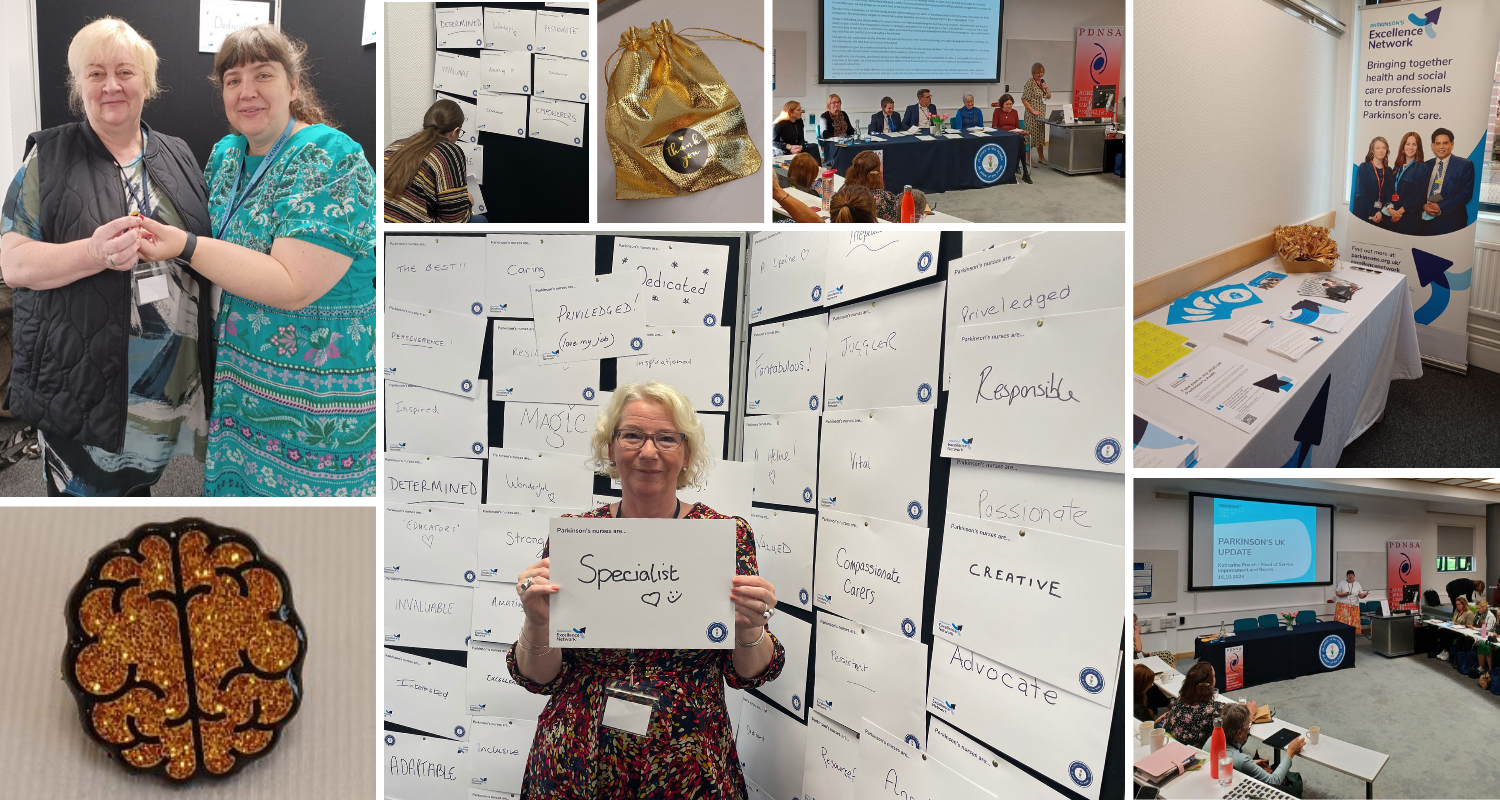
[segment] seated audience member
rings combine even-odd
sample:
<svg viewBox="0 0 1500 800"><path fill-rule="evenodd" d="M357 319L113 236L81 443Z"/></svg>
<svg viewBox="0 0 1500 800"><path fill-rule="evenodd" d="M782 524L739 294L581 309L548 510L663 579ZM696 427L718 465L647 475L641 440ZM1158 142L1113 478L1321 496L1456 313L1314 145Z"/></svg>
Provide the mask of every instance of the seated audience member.
<svg viewBox="0 0 1500 800"><path fill-rule="evenodd" d="M816 194L821 194L822 183L818 161L806 153L798 153L792 160L788 166L788 177L793 186L799 190Z"/></svg>
<svg viewBox="0 0 1500 800"><path fill-rule="evenodd" d="M1454 602L1452 622L1455 625L1468 627L1473 625L1475 614L1473 610L1469 605L1466 596L1460 595L1455 598Z"/></svg>
<svg viewBox="0 0 1500 800"><path fill-rule="evenodd" d="M918 102L907 107L903 116L904 128L931 128L930 118L938 113L935 105L931 103L931 92L925 88L918 91Z"/></svg>
<svg viewBox="0 0 1500 800"><path fill-rule="evenodd" d="M773 150L780 155L794 155L805 152L809 154L815 159L819 158L819 149L817 143L807 143L805 138L802 106L796 101L788 101L783 105L783 110L773 124Z"/></svg>
<svg viewBox="0 0 1500 800"><path fill-rule="evenodd" d="M992 126L998 129L1023 135L1022 150L1023 154L1020 165L1022 175L1021 180L1029 185L1033 183L1029 173L1029 157L1027 153L1029 148L1018 113L1014 107L1014 98L1009 94L1003 94L993 115Z"/></svg>
<svg viewBox="0 0 1500 800"><path fill-rule="evenodd" d="M1225 704L1215 700L1215 671L1211 664L1201 661L1194 664L1189 670L1182 685L1179 696L1159 722L1174 739L1195 748L1203 748L1212 733L1214 720L1219 718Z"/></svg>
<svg viewBox="0 0 1500 800"><path fill-rule="evenodd" d="M848 223L877 223L874 200L870 191L862 185L847 184L830 199L830 220L823 220L816 211L789 195L773 176L772 183L772 197L795 223L821 223L825 222Z"/></svg>
<svg viewBox="0 0 1500 800"><path fill-rule="evenodd" d="M845 187L851 184L863 186L868 189L875 201L877 216L890 222L899 222L901 197L899 193L889 191L884 188L883 166L880 157L874 152L867 150L859 153L855 156L845 174Z"/></svg>
<svg viewBox="0 0 1500 800"><path fill-rule="evenodd" d="M1134 636L1134 658L1143 658L1147 656L1156 656L1169 666L1175 669L1176 665L1176 658L1174 653L1169 650L1158 651L1150 653L1144 652L1141 637L1141 627L1138 614L1133 614Z"/></svg>
<svg viewBox="0 0 1500 800"><path fill-rule="evenodd" d="M983 112L974 105L974 98L972 94L966 93L963 97L964 106L955 112L954 123L954 129L961 131L967 128L977 128L984 127Z"/></svg>
<svg viewBox="0 0 1500 800"><path fill-rule="evenodd" d="M1170 704L1170 700L1155 683L1155 674L1151 668L1143 664L1135 664L1134 669L1134 714L1138 721L1154 721L1157 715Z"/></svg>
<svg viewBox="0 0 1500 800"><path fill-rule="evenodd" d="M883 134L904 131L908 126L904 124L902 118L897 115L894 110L894 101L889 96L882 98L881 105L882 110L872 115L868 130L868 134Z"/></svg>
<svg viewBox="0 0 1500 800"><path fill-rule="evenodd" d="M818 136L822 139L827 139L847 136L856 132L852 122L846 112L841 110L841 97L836 94L830 94L826 106L827 110L819 116L820 131Z"/></svg>
<svg viewBox="0 0 1500 800"><path fill-rule="evenodd" d="M1481 673L1487 673L1495 668L1494 656L1500 647L1487 638L1476 643L1475 648ZM1484 615L1481 622L1481 627L1491 638L1495 635L1497 622L1500 622L1500 608L1491 606Z"/></svg>
<svg viewBox="0 0 1500 800"><path fill-rule="evenodd" d="M915 215L914 222L920 222L924 216L932 214L932 210L928 205L925 195L921 190L913 189L912 194L914 203Z"/></svg>
<svg viewBox="0 0 1500 800"><path fill-rule="evenodd" d="M1287 745L1284 757L1274 771L1267 771L1268 763L1242 750L1250 734L1252 711L1243 704L1226 704L1222 712L1222 725L1226 741L1226 747L1235 769L1264 783L1298 797L1302 797L1302 782L1300 777L1290 771L1294 757L1302 750L1305 743L1304 737L1298 737Z"/></svg>

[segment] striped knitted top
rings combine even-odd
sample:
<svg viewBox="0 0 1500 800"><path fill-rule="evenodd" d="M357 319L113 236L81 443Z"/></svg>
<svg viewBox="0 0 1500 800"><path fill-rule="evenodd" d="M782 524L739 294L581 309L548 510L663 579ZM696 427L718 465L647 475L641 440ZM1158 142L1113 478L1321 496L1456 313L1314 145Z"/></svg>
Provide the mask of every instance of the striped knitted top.
<svg viewBox="0 0 1500 800"><path fill-rule="evenodd" d="M467 188L466 156L457 144L445 140L439 141L423 162L412 182L397 200L386 198L384 205L384 221L399 223L467 223L472 215L472 202ZM386 165L403 144L404 140L392 144L383 152Z"/></svg>

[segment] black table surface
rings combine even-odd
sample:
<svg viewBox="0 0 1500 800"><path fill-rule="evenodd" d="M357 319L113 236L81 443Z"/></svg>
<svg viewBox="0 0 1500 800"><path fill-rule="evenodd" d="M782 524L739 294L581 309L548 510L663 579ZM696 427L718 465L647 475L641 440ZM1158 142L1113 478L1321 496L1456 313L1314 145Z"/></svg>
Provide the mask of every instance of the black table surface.
<svg viewBox="0 0 1500 800"><path fill-rule="evenodd" d="M1225 649L1242 645L1244 656L1243 685L1246 687L1355 667L1355 628L1344 623L1327 621L1297 625L1293 628L1260 629L1238 633L1222 642L1205 642L1195 639L1195 656L1212 664L1215 668L1217 689L1225 693ZM1324 666L1319 657L1320 643L1329 635L1336 635L1343 639L1345 650L1342 662L1333 669Z"/></svg>
<svg viewBox="0 0 1500 800"><path fill-rule="evenodd" d="M1023 140L1021 136L1010 132L994 130L981 137L965 133L959 138L936 137L935 141L922 141L913 136L899 136L876 142L863 142L840 145L824 140L826 163L834 167L839 174L845 174L855 155L866 150L883 150L882 162L885 187L899 193L906 184L926 192L938 193L956 189L985 188L989 186L1016 183L1016 176ZM999 145L1005 154L1006 163L1000 178L993 182L985 182L978 175L975 166L976 156L984 146L991 143Z"/></svg>

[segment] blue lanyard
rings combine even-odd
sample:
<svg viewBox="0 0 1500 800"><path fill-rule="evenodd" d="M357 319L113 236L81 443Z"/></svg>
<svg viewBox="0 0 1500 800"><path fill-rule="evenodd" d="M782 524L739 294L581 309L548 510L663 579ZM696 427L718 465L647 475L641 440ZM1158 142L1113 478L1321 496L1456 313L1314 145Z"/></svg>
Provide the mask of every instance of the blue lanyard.
<svg viewBox="0 0 1500 800"><path fill-rule="evenodd" d="M151 213L148 172L144 162L144 152L146 145L146 134L144 125L142 125L141 151L135 163L140 163L141 179L141 191L138 195L135 185L131 181L124 166L120 165L117 159L113 159L127 190L136 204L138 212L143 216L150 217Z"/></svg>
<svg viewBox="0 0 1500 800"><path fill-rule="evenodd" d="M244 153L241 162L231 194L234 199L227 211L221 218L214 238L222 238L223 232L248 195L254 190L292 133L297 118L291 116L286 127L270 149L255 172L249 184L241 192L240 188L245 170ZM248 153L248 138L245 151Z"/></svg>

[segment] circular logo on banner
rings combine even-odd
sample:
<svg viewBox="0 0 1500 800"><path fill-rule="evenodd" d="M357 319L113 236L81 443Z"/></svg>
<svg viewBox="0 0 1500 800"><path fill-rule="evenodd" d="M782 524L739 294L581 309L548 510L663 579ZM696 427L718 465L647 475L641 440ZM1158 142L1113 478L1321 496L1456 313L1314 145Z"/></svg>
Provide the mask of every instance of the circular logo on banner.
<svg viewBox="0 0 1500 800"><path fill-rule="evenodd" d="M587 97L586 93L580 93L580 100L582 101L586 101Z"/></svg>
<svg viewBox="0 0 1500 800"><path fill-rule="evenodd" d="M809 402L809 406L810 410L816 411L819 407L819 400L817 395L811 395Z"/></svg>
<svg viewBox="0 0 1500 800"><path fill-rule="evenodd" d="M393 735L387 734L385 738L385 742L388 746L392 746L396 743L396 739Z"/></svg>
<svg viewBox="0 0 1500 800"><path fill-rule="evenodd" d="M523 93L525 92L529 92L529 86L527 85L523 85Z"/></svg>
<svg viewBox="0 0 1500 800"><path fill-rule="evenodd" d="M474 442L471 447L472 452L476 455L483 455L484 450L484 446L482 442Z"/></svg>
<svg viewBox="0 0 1500 800"><path fill-rule="evenodd" d="M991 142L986 144L977 151L975 155L974 167L976 175L981 181L987 184L993 184L1001 178L1006 170L1007 162L1005 151L999 144Z"/></svg>
<svg viewBox="0 0 1500 800"><path fill-rule="evenodd" d="M580 138L576 137L575 138L575 145L577 145L581 144L581 142Z"/></svg>
<svg viewBox="0 0 1500 800"><path fill-rule="evenodd" d="M643 348L643 340L639 337L633 337L630 342L630 346L632 350L638 351Z"/></svg>
<svg viewBox="0 0 1500 800"><path fill-rule="evenodd" d="M724 403L724 396L720 393L714 393L711 398L711 404L716 407L721 407Z"/></svg>
<svg viewBox="0 0 1500 800"><path fill-rule="evenodd" d="M916 395L920 403L926 403L930 401L932 397L932 389L930 384L924 382L918 387Z"/></svg>
<svg viewBox="0 0 1500 800"><path fill-rule="evenodd" d="M1102 675L1097 669L1090 667L1085 667L1079 674L1079 681L1081 686L1087 691L1092 694L1097 694L1103 689L1104 685Z"/></svg>
<svg viewBox="0 0 1500 800"><path fill-rule="evenodd" d="M709 146L705 137L700 133L690 128L681 128L666 136L662 146L663 160L668 167L679 174L693 174L707 164L709 154Z"/></svg>
<svg viewBox="0 0 1500 800"><path fill-rule="evenodd" d="M1092 781L1092 773L1088 766L1080 761L1075 761L1069 764L1069 776L1072 781L1080 787L1086 787L1090 785Z"/></svg>
<svg viewBox="0 0 1500 800"><path fill-rule="evenodd" d="M1345 642L1337 635L1330 635L1324 638L1319 647L1319 658L1325 668L1334 669L1341 665L1345 652Z"/></svg>
<svg viewBox="0 0 1500 800"><path fill-rule="evenodd" d="M904 618L901 624L901 632L908 638L914 638L916 633L916 627L914 622L909 618Z"/></svg>
<svg viewBox="0 0 1500 800"><path fill-rule="evenodd" d="M595 390L590 387L585 387L582 393L583 398L590 401L594 399L596 395Z"/></svg>
<svg viewBox="0 0 1500 800"><path fill-rule="evenodd" d="M920 741L916 735L908 733L904 738L905 741L913 747L920 750L921 746Z"/></svg>
<svg viewBox="0 0 1500 800"><path fill-rule="evenodd" d="M455 727L454 732L457 737L462 738L466 733L466 729L461 725Z"/></svg>
<svg viewBox="0 0 1500 800"><path fill-rule="evenodd" d="M587 52L586 50L582 50L581 52L580 50L580 57L583 58L587 58Z"/></svg>
<svg viewBox="0 0 1500 800"><path fill-rule="evenodd" d="M465 581L471 583L475 581L476 577L474 571L468 569L464 574Z"/></svg>
<svg viewBox="0 0 1500 800"><path fill-rule="evenodd" d="M821 285L815 285L811 292L811 297L813 301L820 301L822 293Z"/></svg>
<svg viewBox="0 0 1500 800"><path fill-rule="evenodd" d="M482 39L476 39L476 45L474 46L482 48L484 45L484 43Z"/></svg>
<svg viewBox="0 0 1500 800"><path fill-rule="evenodd" d="M914 500L908 505L907 512L911 519L916 520L921 518L923 511L922 504L918 501Z"/></svg>
<svg viewBox="0 0 1500 800"><path fill-rule="evenodd" d="M720 643L724 641L728 634L727 627L721 622L713 622L706 628L706 634L709 640L714 643Z"/></svg>
<svg viewBox="0 0 1500 800"><path fill-rule="evenodd" d="M471 312L475 315L479 315L483 313L483 308L482 303L476 302L471 305Z"/></svg>
<svg viewBox="0 0 1500 800"><path fill-rule="evenodd" d="M804 605L808 604L809 598L809 592L804 588L799 590L799 602Z"/></svg>
<svg viewBox="0 0 1500 800"><path fill-rule="evenodd" d="M716 316L711 313L704 315L703 322L706 327L714 327L716 324Z"/></svg>
<svg viewBox="0 0 1500 800"><path fill-rule="evenodd" d="M533 45L529 44L528 44L526 48L528 52L533 50Z"/></svg>
<svg viewBox="0 0 1500 800"><path fill-rule="evenodd" d="M1099 462L1107 465L1115 463L1121 455L1121 450L1119 442L1113 438L1107 437L1100 440L1096 445L1095 456Z"/></svg>
<svg viewBox="0 0 1500 800"><path fill-rule="evenodd" d="M924 251L919 257L917 261L916 268L919 273L924 273L933 267L933 254L929 251Z"/></svg>
<svg viewBox="0 0 1500 800"><path fill-rule="evenodd" d="M792 703L794 711L800 711L802 704L799 695L794 694L792 697Z"/></svg>
<svg viewBox="0 0 1500 800"><path fill-rule="evenodd" d="M803 501L810 504L813 500L813 491L808 487L804 488L803 495Z"/></svg>
<svg viewBox="0 0 1500 800"><path fill-rule="evenodd" d="M464 393L468 393L472 390L473 386L472 381L468 379L464 379L461 383L460 387Z"/></svg>
<svg viewBox="0 0 1500 800"><path fill-rule="evenodd" d="M518 128L517 135L520 136L524 136L525 134L524 129L520 128Z"/></svg>

